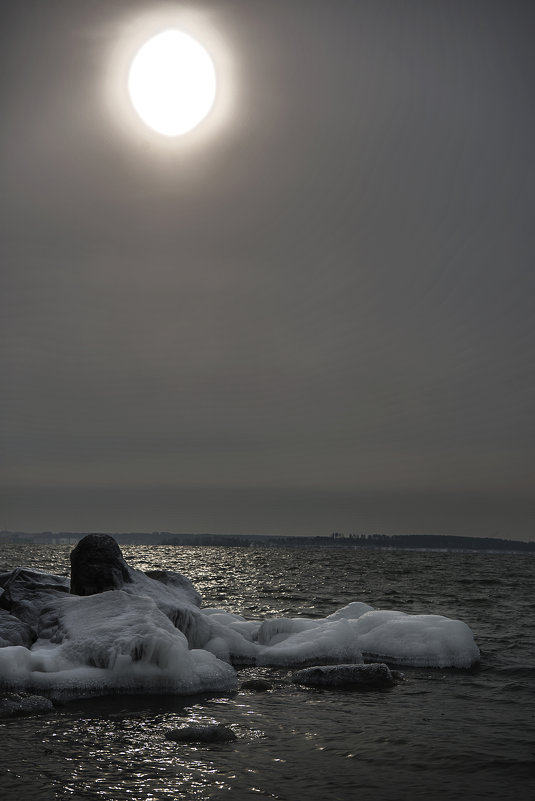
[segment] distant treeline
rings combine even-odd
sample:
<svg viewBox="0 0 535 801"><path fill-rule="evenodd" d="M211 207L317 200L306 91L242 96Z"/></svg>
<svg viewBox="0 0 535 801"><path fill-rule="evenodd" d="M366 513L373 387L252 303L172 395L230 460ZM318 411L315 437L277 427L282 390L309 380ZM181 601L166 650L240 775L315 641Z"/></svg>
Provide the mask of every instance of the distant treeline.
<svg viewBox="0 0 535 801"><path fill-rule="evenodd" d="M346 535L336 532L331 535L336 542L357 547L408 549L423 548L421 549L474 550L513 551L535 551L535 542L528 542L498 538L462 536L458 535L438 535L428 534L412 535L408 534L392 535L372 534Z"/></svg>
<svg viewBox="0 0 535 801"><path fill-rule="evenodd" d="M201 533L188 533L178 534L155 531L151 533L137 532L124 533L102 532L110 533L120 545L130 544L184 546L192 547L205 546L288 548L342 548L380 550L392 549L512 552L535 552L535 542L528 542L498 538L461 536L457 535L413 534L388 535L380 534L346 534L337 531L328 536L303 536L245 535ZM0 531L0 543L25 544L74 544L86 534L83 533L62 532L54 533L49 531L30 534L23 532Z"/></svg>
<svg viewBox="0 0 535 801"><path fill-rule="evenodd" d="M201 546L254 547L332 548L373 549L471 550L497 551L510 552L535 552L535 542L527 542L495 538L472 537L452 535L382 535L378 534L346 535L336 532L329 536L317 536L313 537L299 536L235 535L197 534L183 534L167 535L162 540L162 544L169 545Z"/></svg>

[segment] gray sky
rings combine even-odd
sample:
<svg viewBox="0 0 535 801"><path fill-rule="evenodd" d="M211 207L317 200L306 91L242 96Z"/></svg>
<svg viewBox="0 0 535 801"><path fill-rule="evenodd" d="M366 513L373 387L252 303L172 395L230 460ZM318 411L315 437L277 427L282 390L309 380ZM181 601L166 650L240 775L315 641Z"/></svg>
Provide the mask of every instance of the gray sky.
<svg viewBox="0 0 535 801"><path fill-rule="evenodd" d="M33 530L153 530L328 534L332 531L428 532L535 538L534 398L535 106L535 7L513 0L286 0L215 0L190 4L93 0L6 0L1 35L2 269L1 528ZM133 45L168 25L182 25L210 48L218 69L219 93L215 109L196 131L172 141L162 139L135 120L122 85Z"/></svg>

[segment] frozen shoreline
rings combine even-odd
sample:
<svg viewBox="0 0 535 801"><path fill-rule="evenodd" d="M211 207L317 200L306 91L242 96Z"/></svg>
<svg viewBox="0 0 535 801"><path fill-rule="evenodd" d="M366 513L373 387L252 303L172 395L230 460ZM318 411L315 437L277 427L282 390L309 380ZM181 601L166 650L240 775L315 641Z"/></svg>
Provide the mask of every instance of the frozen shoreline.
<svg viewBox="0 0 535 801"><path fill-rule="evenodd" d="M114 539L105 535L89 535L71 554L72 570L71 579L19 568L2 576L0 634L4 647L0 649L0 686L7 689L77 696L113 693L172 693L185 695L203 692L231 691L237 687L235 667L249 665L300 668L316 665L383 663L393 666L470 668L481 656L466 623L439 615L408 615L398 610L378 610L362 602L352 602L324 618L270 618L254 621L218 608L201 608L201 598L187 577L168 571L158 571L147 574L129 567Z"/></svg>

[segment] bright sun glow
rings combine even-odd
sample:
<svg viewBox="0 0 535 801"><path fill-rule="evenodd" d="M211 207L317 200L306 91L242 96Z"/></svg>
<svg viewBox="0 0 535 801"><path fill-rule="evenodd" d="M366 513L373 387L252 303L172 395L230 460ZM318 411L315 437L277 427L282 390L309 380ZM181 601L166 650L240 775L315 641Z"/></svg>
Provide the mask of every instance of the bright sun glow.
<svg viewBox="0 0 535 801"><path fill-rule="evenodd" d="M216 92L216 77L213 62L204 48L190 36L178 30L166 30L149 39L138 51L131 64L128 80L128 87L132 104L143 121L158 133L171 137L186 133L199 124L212 108Z"/></svg>

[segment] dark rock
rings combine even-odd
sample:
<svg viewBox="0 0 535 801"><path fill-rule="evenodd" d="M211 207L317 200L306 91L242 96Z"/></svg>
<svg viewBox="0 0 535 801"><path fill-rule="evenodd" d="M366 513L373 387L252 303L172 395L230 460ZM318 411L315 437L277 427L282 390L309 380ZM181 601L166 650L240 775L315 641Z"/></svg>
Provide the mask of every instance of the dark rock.
<svg viewBox="0 0 535 801"><path fill-rule="evenodd" d="M187 578L171 571L149 571L145 573L131 568L124 559L118 544L111 536L103 534L91 534L81 539L71 553L71 594L86 596L111 590L122 590L130 594L146 596L154 600L157 606L186 637L191 648L201 648L211 636L209 623L199 609L201 597Z"/></svg>
<svg viewBox="0 0 535 801"><path fill-rule="evenodd" d="M307 687L362 690L369 689L383 689L391 687L395 684L395 680L388 666L382 663L374 663L370 664L356 664L326 665L311 667L295 672L292 676L292 681Z"/></svg>
<svg viewBox="0 0 535 801"><path fill-rule="evenodd" d="M24 693L5 693L0 696L0 719L33 714L39 714L52 711L54 707L50 700L41 696Z"/></svg>
<svg viewBox="0 0 535 801"><path fill-rule="evenodd" d="M43 606L65 595L69 590L69 583L68 578L17 567L11 574L8 579L4 581L4 591L0 597L0 607L6 610L21 621L35 629L40 612Z"/></svg>
<svg viewBox="0 0 535 801"><path fill-rule="evenodd" d="M189 725L181 727L177 729L170 730L165 733L165 738L170 741L179 742L202 743L218 743L234 741L238 738L235 733L229 728L221 724L213 724L209 725Z"/></svg>
<svg viewBox="0 0 535 801"><path fill-rule="evenodd" d="M9 613L5 609L0 609L0 647L13 646L22 646L29 648L32 644L34 640L34 632L30 626Z"/></svg>
<svg viewBox="0 0 535 801"><path fill-rule="evenodd" d="M268 681L264 679L260 678L253 678L246 680L240 685L240 689L244 690L263 691L268 691L273 689L273 685Z"/></svg>
<svg viewBox="0 0 535 801"><path fill-rule="evenodd" d="M103 534L89 534L80 540L71 553L71 593L83 596L104 592L104 591L121 589L127 583L131 582L130 569L123 558L121 550L116 541L111 536Z"/></svg>

